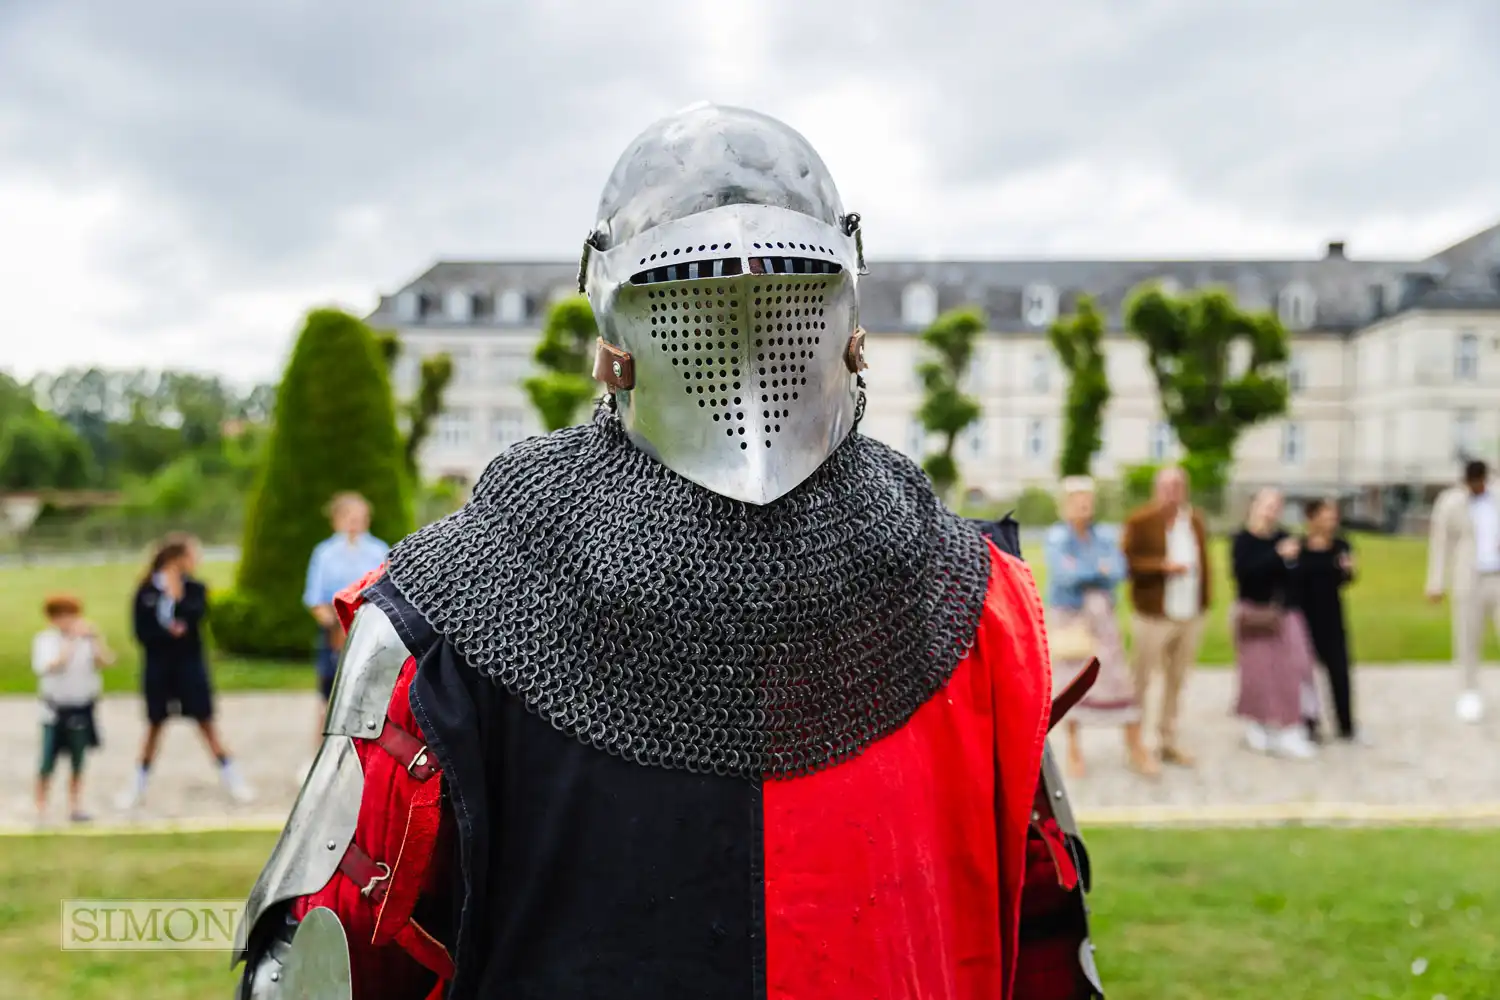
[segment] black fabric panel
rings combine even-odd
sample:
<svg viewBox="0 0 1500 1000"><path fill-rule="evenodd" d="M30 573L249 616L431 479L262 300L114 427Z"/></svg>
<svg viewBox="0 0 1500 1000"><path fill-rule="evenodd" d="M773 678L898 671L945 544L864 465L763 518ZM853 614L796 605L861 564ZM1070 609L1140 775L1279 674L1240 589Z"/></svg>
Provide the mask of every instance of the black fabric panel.
<svg viewBox="0 0 1500 1000"><path fill-rule="evenodd" d="M368 594L422 653L410 696L414 712L444 771L447 803L455 823L459 856L453 885L450 945L457 968L448 997L558 1000L765 996L761 789L750 781L641 766L578 743L526 711L520 702L468 667L448 644L408 622L412 609L383 581Z"/></svg>
<svg viewBox="0 0 1500 1000"><path fill-rule="evenodd" d="M487 943L477 996L525 1000L658 1000L675 997L756 997L756 970L763 967L764 942L758 914L764 891L758 854L761 817L758 788L743 779L700 775L628 762L581 744L526 711L519 701L491 685L481 711L488 797L499 819L488 852L492 863L489 899L483 900Z"/></svg>
<svg viewBox="0 0 1500 1000"><path fill-rule="evenodd" d="M969 519L975 524L979 531L989 539L1003 552L1019 559L1023 558L1020 541L1020 526L1011 513L995 521L973 518Z"/></svg>

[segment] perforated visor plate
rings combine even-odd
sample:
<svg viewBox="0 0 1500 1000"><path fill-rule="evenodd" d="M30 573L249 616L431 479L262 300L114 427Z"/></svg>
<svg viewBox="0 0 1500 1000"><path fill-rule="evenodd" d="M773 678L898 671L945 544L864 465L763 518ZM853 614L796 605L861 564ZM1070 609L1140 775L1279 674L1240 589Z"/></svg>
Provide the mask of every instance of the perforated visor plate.
<svg viewBox="0 0 1500 1000"><path fill-rule="evenodd" d="M843 357L857 317L851 246L838 231L807 217L777 209L733 207L702 214L716 216L729 235L703 240L703 259L721 258L724 244L747 251L738 276L630 283L629 276L611 287L607 311L595 305L606 339L632 353L636 387L616 395L622 419L633 441L676 472L720 494L756 504L770 503L810 476L852 429L857 387ZM635 253L609 270L621 274L649 257L637 240L608 255ZM792 260L791 267L823 267L820 273L753 273L755 269L779 266L767 261ZM678 253L672 267L694 263L699 254L696 242L687 261ZM749 222L784 223L781 232L766 232ZM787 233L787 217L812 232ZM687 234L666 232L657 236L685 242Z"/></svg>

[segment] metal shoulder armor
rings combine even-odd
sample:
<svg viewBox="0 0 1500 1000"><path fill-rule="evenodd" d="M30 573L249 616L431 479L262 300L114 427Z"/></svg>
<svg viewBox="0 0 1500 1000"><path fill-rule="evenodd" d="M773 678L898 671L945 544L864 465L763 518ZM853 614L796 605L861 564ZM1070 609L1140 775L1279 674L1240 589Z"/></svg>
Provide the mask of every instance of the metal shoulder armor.
<svg viewBox="0 0 1500 1000"><path fill-rule="evenodd" d="M254 1000L291 994L252 991L270 989L256 984L281 983L293 932L302 933L285 913L285 903L320 891L333 876L354 837L363 793L364 779L353 737L377 739L383 731L390 700L408 653L389 618L378 608L367 603L357 611L343 650L325 724L324 738L281 834L248 898L234 964L249 958L241 995ZM316 933L319 940L328 938L326 931Z"/></svg>
<svg viewBox="0 0 1500 1000"><path fill-rule="evenodd" d="M1087 896L1092 886L1090 861L1066 792L1062 776L1049 742L1045 747L1042 764L1043 791L1054 820L1065 836L1068 850L1078 871L1079 900L1083 910L1084 937L1080 946L1079 963L1097 998L1104 998L1104 992L1094 955L1095 947L1088 933L1088 913Z"/></svg>

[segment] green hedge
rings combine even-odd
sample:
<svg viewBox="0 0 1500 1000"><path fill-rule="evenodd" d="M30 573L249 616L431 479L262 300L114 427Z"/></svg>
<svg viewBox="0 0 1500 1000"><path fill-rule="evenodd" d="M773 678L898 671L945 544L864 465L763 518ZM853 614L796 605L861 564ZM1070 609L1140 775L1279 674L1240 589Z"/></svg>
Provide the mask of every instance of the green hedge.
<svg viewBox="0 0 1500 1000"><path fill-rule="evenodd" d="M355 490L372 502L374 535L393 544L413 528L411 489L405 473L388 372L374 333L361 320L340 311L324 309L309 313L278 389L273 428L258 481L250 502L235 589L216 600L214 631L221 647L245 656L289 656L309 653L317 632L301 600L309 557L314 547L331 533L325 509L330 498L340 491Z"/></svg>

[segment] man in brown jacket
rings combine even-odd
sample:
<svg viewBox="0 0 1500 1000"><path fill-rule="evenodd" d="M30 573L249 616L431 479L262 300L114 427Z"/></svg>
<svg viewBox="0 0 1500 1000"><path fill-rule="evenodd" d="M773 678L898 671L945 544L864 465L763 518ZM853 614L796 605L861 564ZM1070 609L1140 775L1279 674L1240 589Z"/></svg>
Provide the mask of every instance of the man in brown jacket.
<svg viewBox="0 0 1500 1000"><path fill-rule="evenodd" d="M1133 512L1124 525L1122 545L1128 568L1134 614L1132 668L1136 697L1143 711L1152 675L1159 672L1163 678L1162 706L1159 721L1161 761L1187 768L1194 760L1177 742L1177 722L1180 694L1188 671L1197 654L1204 612L1209 604L1209 567L1205 525L1201 514L1189 504L1186 475L1179 467L1166 467L1157 474L1154 500Z"/></svg>

